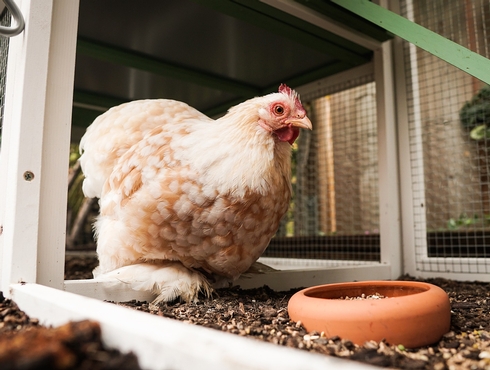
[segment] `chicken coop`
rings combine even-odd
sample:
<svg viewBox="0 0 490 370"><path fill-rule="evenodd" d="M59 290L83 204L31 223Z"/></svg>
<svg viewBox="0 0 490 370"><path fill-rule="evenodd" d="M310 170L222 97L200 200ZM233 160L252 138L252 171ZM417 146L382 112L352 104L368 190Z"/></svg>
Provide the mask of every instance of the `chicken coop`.
<svg viewBox="0 0 490 370"><path fill-rule="evenodd" d="M326 366L352 366L344 361L268 346L133 312L100 301L149 299L148 294L132 291L126 285L85 280L63 280L67 230L67 192L70 146L77 145L86 128L95 118L113 106L137 99L164 98L184 101L210 117L219 117L234 105L252 97L276 91L281 82L293 87L300 95L314 129L302 132L292 148L292 197L288 211L259 262L273 269L256 273L245 273L235 283L246 289L265 285L281 290L342 281L396 279L405 274L416 277L490 281L490 158L490 64L489 59L490 5L487 1L357 0L146 0L142 2L81 0L4 0L0 22L0 252L0 289L30 315L53 325L82 317L101 321L104 340L115 347L136 352L145 368L155 368L157 363L167 368L212 367L218 357L224 368L272 368L267 358L273 358L287 369ZM190 355L183 344L192 335L197 351ZM148 333L147 327L174 333L171 338ZM253 361L247 352L259 353Z"/></svg>

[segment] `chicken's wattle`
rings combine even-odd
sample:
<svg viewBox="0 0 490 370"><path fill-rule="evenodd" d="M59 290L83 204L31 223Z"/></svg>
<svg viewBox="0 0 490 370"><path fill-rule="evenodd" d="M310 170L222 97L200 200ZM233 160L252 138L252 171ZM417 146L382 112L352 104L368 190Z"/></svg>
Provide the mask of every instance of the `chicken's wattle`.
<svg viewBox="0 0 490 370"><path fill-rule="evenodd" d="M274 132L280 141L285 141L289 142L290 145L293 145L295 141L299 135L299 128L290 125L283 128L274 131Z"/></svg>

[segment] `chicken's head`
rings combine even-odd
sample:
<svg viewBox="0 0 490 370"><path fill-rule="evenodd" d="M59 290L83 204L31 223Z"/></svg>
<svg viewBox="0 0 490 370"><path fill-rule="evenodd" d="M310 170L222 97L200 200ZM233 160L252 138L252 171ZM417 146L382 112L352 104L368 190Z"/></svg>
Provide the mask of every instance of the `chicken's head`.
<svg viewBox="0 0 490 370"><path fill-rule="evenodd" d="M299 135L299 128L312 129L312 125L301 102L298 94L292 89L285 84L281 84L278 93L270 94L270 98L265 107L259 109L259 126L275 135L279 141L288 142L292 145Z"/></svg>

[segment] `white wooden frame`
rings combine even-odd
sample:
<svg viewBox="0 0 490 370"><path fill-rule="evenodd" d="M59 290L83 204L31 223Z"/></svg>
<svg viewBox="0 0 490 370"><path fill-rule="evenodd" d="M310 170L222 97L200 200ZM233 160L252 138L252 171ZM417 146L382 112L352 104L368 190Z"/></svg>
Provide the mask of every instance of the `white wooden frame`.
<svg viewBox="0 0 490 370"><path fill-rule="evenodd" d="M2 230L0 237L0 253L1 271L0 288L7 296L10 283L20 282L38 283L58 288L63 288L63 269L65 236L67 179L72 98L78 12L78 1L37 0L21 2L20 8L27 23L24 32L10 40L5 106L4 128L0 161L0 195L0 223Z"/></svg>
<svg viewBox="0 0 490 370"><path fill-rule="evenodd" d="M10 45L3 138L0 159L0 290L15 301L29 315L48 325L58 325L68 321L89 318L101 322L105 342L124 351L134 350L145 368L188 368L196 365L200 368L215 368L218 362L223 369L269 369L275 366L285 369L339 366L345 369L368 367L361 364L256 342L239 337L128 310L99 300L148 299L148 295L131 291L123 284L115 288L91 280L63 282L68 161L78 9L78 0L18 0L26 22L26 28L22 34L11 39ZM380 179L386 183L380 185L381 223L381 263L345 267L300 269L244 276L237 282L244 288L266 285L278 290L332 282L397 278L401 271L401 243L399 205L399 188L392 183L397 183L398 173L396 157L395 122L390 43L380 44L359 34L346 32L344 36L375 49L375 76L378 100L378 134ZM323 27L332 27L330 22L308 9L291 7L291 2L267 0ZM189 341L195 349L196 353L188 353Z"/></svg>
<svg viewBox="0 0 490 370"><path fill-rule="evenodd" d="M437 258L428 256L426 240L426 227L424 176L423 162L421 155L416 166L413 165L410 152L415 151L421 154L423 150L421 128L419 87L416 54L416 46L409 44L412 80L411 89L414 95L414 132L411 137L409 130L406 81L403 42L399 37L394 40L394 62L396 78L396 85L399 158L402 218L403 252L403 272L416 277L425 278L439 277L458 280L469 280L490 281L490 258ZM413 5L411 0L407 1L408 19L413 21ZM399 14L400 10L398 1L390 1L392 11ZM414 186L413 181L414 174L420 181ZM420 202L414 205L414 197L415 193ZM431 270L430 265L437 266L439 271ZM416 238L416 234L422 234L423 238ZM440 271L442 266L446 266L446 271Z"/></svg>

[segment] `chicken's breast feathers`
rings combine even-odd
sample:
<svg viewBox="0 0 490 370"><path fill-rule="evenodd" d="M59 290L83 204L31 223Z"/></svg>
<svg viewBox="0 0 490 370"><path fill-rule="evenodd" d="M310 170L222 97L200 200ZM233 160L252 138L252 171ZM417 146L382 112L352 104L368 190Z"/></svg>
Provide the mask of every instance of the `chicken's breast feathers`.
<svg viewBox="0 0 490 370"><path fill-rule="evenodd" d="M150 131L142 140L127 151L117 162L104 188L100 202L101 210L96 226L98 233L98 252L101 266L108 271L135 261L152 260L179 260L185 266L232 278L244 272L263 252L279 224L281 217L287 209L290 195L289 179L276 175L269 187L275 190L265 195L249 191L243 196L227 191L220 191L218 187L209 185L209 179L192 166L192 160L181 153L183 131L179 136L157 127ZM189 127L188 135L203 135L198 130L192 132Z"/></svg>

